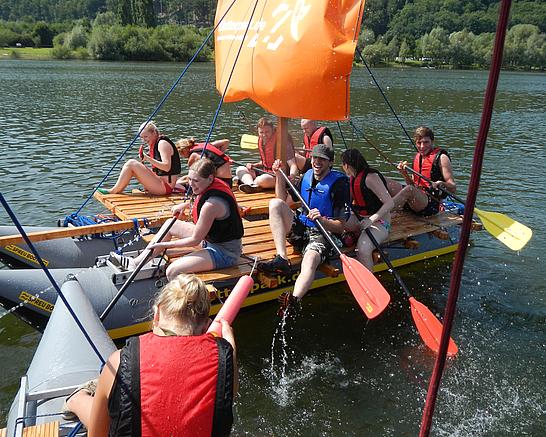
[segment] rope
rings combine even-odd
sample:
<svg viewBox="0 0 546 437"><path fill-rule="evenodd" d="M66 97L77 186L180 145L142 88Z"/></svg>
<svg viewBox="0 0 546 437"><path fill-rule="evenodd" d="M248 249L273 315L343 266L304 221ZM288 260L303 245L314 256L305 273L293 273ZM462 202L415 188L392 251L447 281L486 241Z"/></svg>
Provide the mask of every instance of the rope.
<svg viewBox="0 0 546 437"><path fill-rule="evenodd" d="M163 97L159 103L150 115L129 144L123 151L96 187L95 187L87 198L76 212L75 215L78 215L85 206L91 199L96 191L106 180L114 169L119 163L123 157L138 139L141 133L152 119L159 112L178 84L184 76L191 65L208 42L215 31L237 0L233 0L231 4L227 9L225 13L214 27L209 33L183 70L177 79L173 84L169 90Z"/></svg>
<svg viewBox="0 0 546 437"><path fill-rule="evenodd" d="M242 39L236 56L227 82L225 88L221 97L214 115L213 120L208 132L203 149L200 154L200 158L203 158L204 155L212 135L213 130L220 112L225 96L227 92L236 66L246 38L249 29L259 0L256 0L250 17Z"/></svg>
<svg viewBox="0 0 546 437"><path fill-rule="evenodd" d="M372 78L374 82L384 99L393 114L412 145L417 152L417 149L414 143L413 139L409 134L388 99L386 95L377 81L374 75L369 67L366 62L361 52L357 46L356 51Z"/></svg>
<svg viewBox="0 0 546 437"><path fill-rule="evenodd" d="M103 365L105 361L87 332L80 321L48 269L44 263L41 257L28 237L21 224L17 218L1 192L0 193L0 201L16 227L28 246L56 291L58 295L62 300L71 315L91 347L98 357Z"/></svg>

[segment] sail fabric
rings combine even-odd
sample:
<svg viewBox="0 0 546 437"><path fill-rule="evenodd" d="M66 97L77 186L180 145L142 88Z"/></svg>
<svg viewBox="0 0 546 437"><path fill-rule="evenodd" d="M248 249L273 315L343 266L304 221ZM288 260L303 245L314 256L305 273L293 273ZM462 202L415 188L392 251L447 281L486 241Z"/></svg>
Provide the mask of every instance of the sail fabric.
<svg viewBox="0 0 546 437"><path fill-rule="evenodd" d="M215 52L216 74L216 86L219 93L224 94L226 103L250 99L269 112L280 117L326 120L343 120L349 117L349 79L364 6L364 0L219 0L216 13Z"/></svg>

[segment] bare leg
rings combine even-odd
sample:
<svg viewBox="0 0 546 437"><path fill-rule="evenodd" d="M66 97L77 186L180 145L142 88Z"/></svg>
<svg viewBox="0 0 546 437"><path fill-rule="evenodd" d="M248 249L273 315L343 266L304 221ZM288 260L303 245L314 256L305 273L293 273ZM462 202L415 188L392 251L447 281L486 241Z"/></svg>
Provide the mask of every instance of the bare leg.
<svg viewBox="0 0 546 437"><path fill-rule="evenodd" d="M307 160L305 156L301 155L298 153L297 152L294 156L297 167L300 172L301 174L301 172L305 166Z"/></svg>
<svg viewBox="0 0 546 437"><path fill-rule="evenodd" d="M358 252L357 254L357 258L367 269L371 271L373 267L373 259L372 254L375 247L365 231L363 231L358 240L357 245ZM388 233L387 229L383 226L374 224L368 228L379 244L383 241L388 237Z"/></svg>
<svg viewBox="0 0 546 437"><path fill-rule="evenodd" d="M313 250L306 251L301 264L300 273L295 283L294 288L293 295L299 299L303 298L310 288L312 283L314 279L315 273L320 263L321 257L319 253Z"/></svg>
<svg viewBox="0 0 546 437"><path fill-rule="evenodd" d="M275 177L269 174L261 174L254 179L254 184L260 187L265 189L274 188L275 186Z"/></svg>
<svg viewBox="0 0 546 437"><path fill-rule="evenodd" d="M171 263L167 269L167 278L169 281L175 278L178 274L185 273L194 273L213 270L215 266L212 258L210 254L207 250L200 250L184 256Z"/></svg>
<svg viewBox="0 0 546 437"><path fill-rule="evenodd" d="M388 178L386 178L387 184L387 189L392 198L393 197L399 193L404 187L402 184L392 179Z"/></svg>
<svg viewBox="0 0 546 437"><path fill-rule="evenodd" d="M108 191L112 194L117 194L123 192L133 177L137 179L149 193L160 195L166 192L164 185L160 177L142 163L134 159L129 159L123 166L117 181L113 188Z"/></svg>
<svg viewBox="0 0 546 437"><path fill-rule="evenodd" d="M427 206L428 202L428 196L420 189L412 185L408 185L401 190L393 199L395 208L402 207L406 202L413 211L418 212L422 210Z"/></svg>
<svg viewBox="0 0 546 437"><path fill-rule="evenodd" d="M240 185L245 184L252 185L256 176L255 172L253 171L248 170L245 166L239 166L236 170L236 174L239 180Z"/></svg>
<svg viewBox="0 0 546 437"><path fill-rule="evenodd" d="M282 199L272 199L269 203L269 214L270 226L272 233L275 246L277 252L282 258L287 259L286 242L286 236L291 228L294 214L288 205Z"/></svg>

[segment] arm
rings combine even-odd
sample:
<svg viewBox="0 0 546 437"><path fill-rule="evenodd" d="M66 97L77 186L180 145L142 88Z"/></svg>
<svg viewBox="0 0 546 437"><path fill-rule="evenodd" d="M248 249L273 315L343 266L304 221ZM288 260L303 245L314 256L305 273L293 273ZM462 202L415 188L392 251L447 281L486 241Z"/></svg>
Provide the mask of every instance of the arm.
<svg viewBox="0 0 546 437"><path fill-rule="evenodd" d="M148 155L144 155L144 160L148 160L152 165L161 170L166 171L170 170L171 166L171 162L173 150L170 144L166 140L161 140L158 145L158 149L161 159L160 161L152 158Z"/></svg>
<svg viewBox="0 0 546 437"><path fill-rule="evenodd" d="M200 159L200 154L198 154L194 152L189 156L187 166L188 164L188 168L192 166L196 161Z"/></svg>
<svg viewBox="0 0 546 437"><path fill-rule="evenodd" d="M108 406L109 396L115 380L115 376L119 367L120 361L120 351L118 350L111 355L103 369L100 375L97 387L93 401L88 425L82 421L87 428L89 437L102 436L108 435L110 424L110 417L108 411Z"/></svg>
<svg viewBox="0 0 546 437"><path fill-rule="evenodd" d="M440 165L442 170L442 174L445 182L440 181L436 181L432 184L435 188L439 186L443 188L452 193L456 193L456 183L455 183L452 169L451 162L448 156L443 153L440 157Z"/></svg>
<svg viewBox="0 0 546 437"><path fill-rule="evenodd" d="M286 200L288 192L287 191L286 182L284 177L279 173L283 166L282 160L275 160L272 167L272 170L275 175L276 179L275 188L275 196L280 199Z"/></svg>
<svg viewBox="0 0 546 437"><path fill-rule="evenodd" d="M211 143L213 146L224 152L228 149L230 142L228 139L223 139L219 140L216 140Z"/></svg>
<svg viewBox="0 0 546 437"><path fill-rule="evenodd" d="M407 185L414 185L413 179L405 169L406 166L408 166L408 162L407 161L403 161L399 163L397 167L401 175L403 176L405 180Z"/></svg>
<svg viewBox="0 0 546 437"><path fill-rule="evenodd" d="M333 148L333 143L332 138L328 135L324 135L323 140L323 144L324 144L332 148Z"/></svg>
<svg viewBox="0 0 546 437"><path fill-rule="evenodd" d="M287 153L286 154L287 163L289 170L289 175L295 177L295 176L299 176L299 169L298 169L295 157L294 146L293 139L291 135L288 135Z"/></svg>

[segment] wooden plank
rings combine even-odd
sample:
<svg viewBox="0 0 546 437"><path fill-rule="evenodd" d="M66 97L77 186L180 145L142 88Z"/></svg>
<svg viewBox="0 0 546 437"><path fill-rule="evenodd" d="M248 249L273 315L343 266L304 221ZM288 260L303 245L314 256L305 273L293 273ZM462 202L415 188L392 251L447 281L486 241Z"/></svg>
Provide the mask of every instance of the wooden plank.
<svg viewBox="0 0 546 437"><path fill-rule="evenodd" d="M132 220L126 220L124 221L112 222L86 226L74 227L60 227L62 228L47 231L31 232L27 234L30 240L34 242L45 241L62 238L68 238L94 234L119 231L133 228L134 224ZM13 235L0 237L0 246L6 246L12 244L19 244L24 243L22 236L17 234ZM159 227L171 214L148 219L148 225L151 227ZM138 221L140 227L144 226L144 220L140 219Z"/></svg>
<svg viewBox="0 0 546 437"><path fill-rule="evenodd" d="M27 427L23 429L23 437L58 437L59 433L59 421L53 421L55 422L50 422L31 427Z"/></svg>

